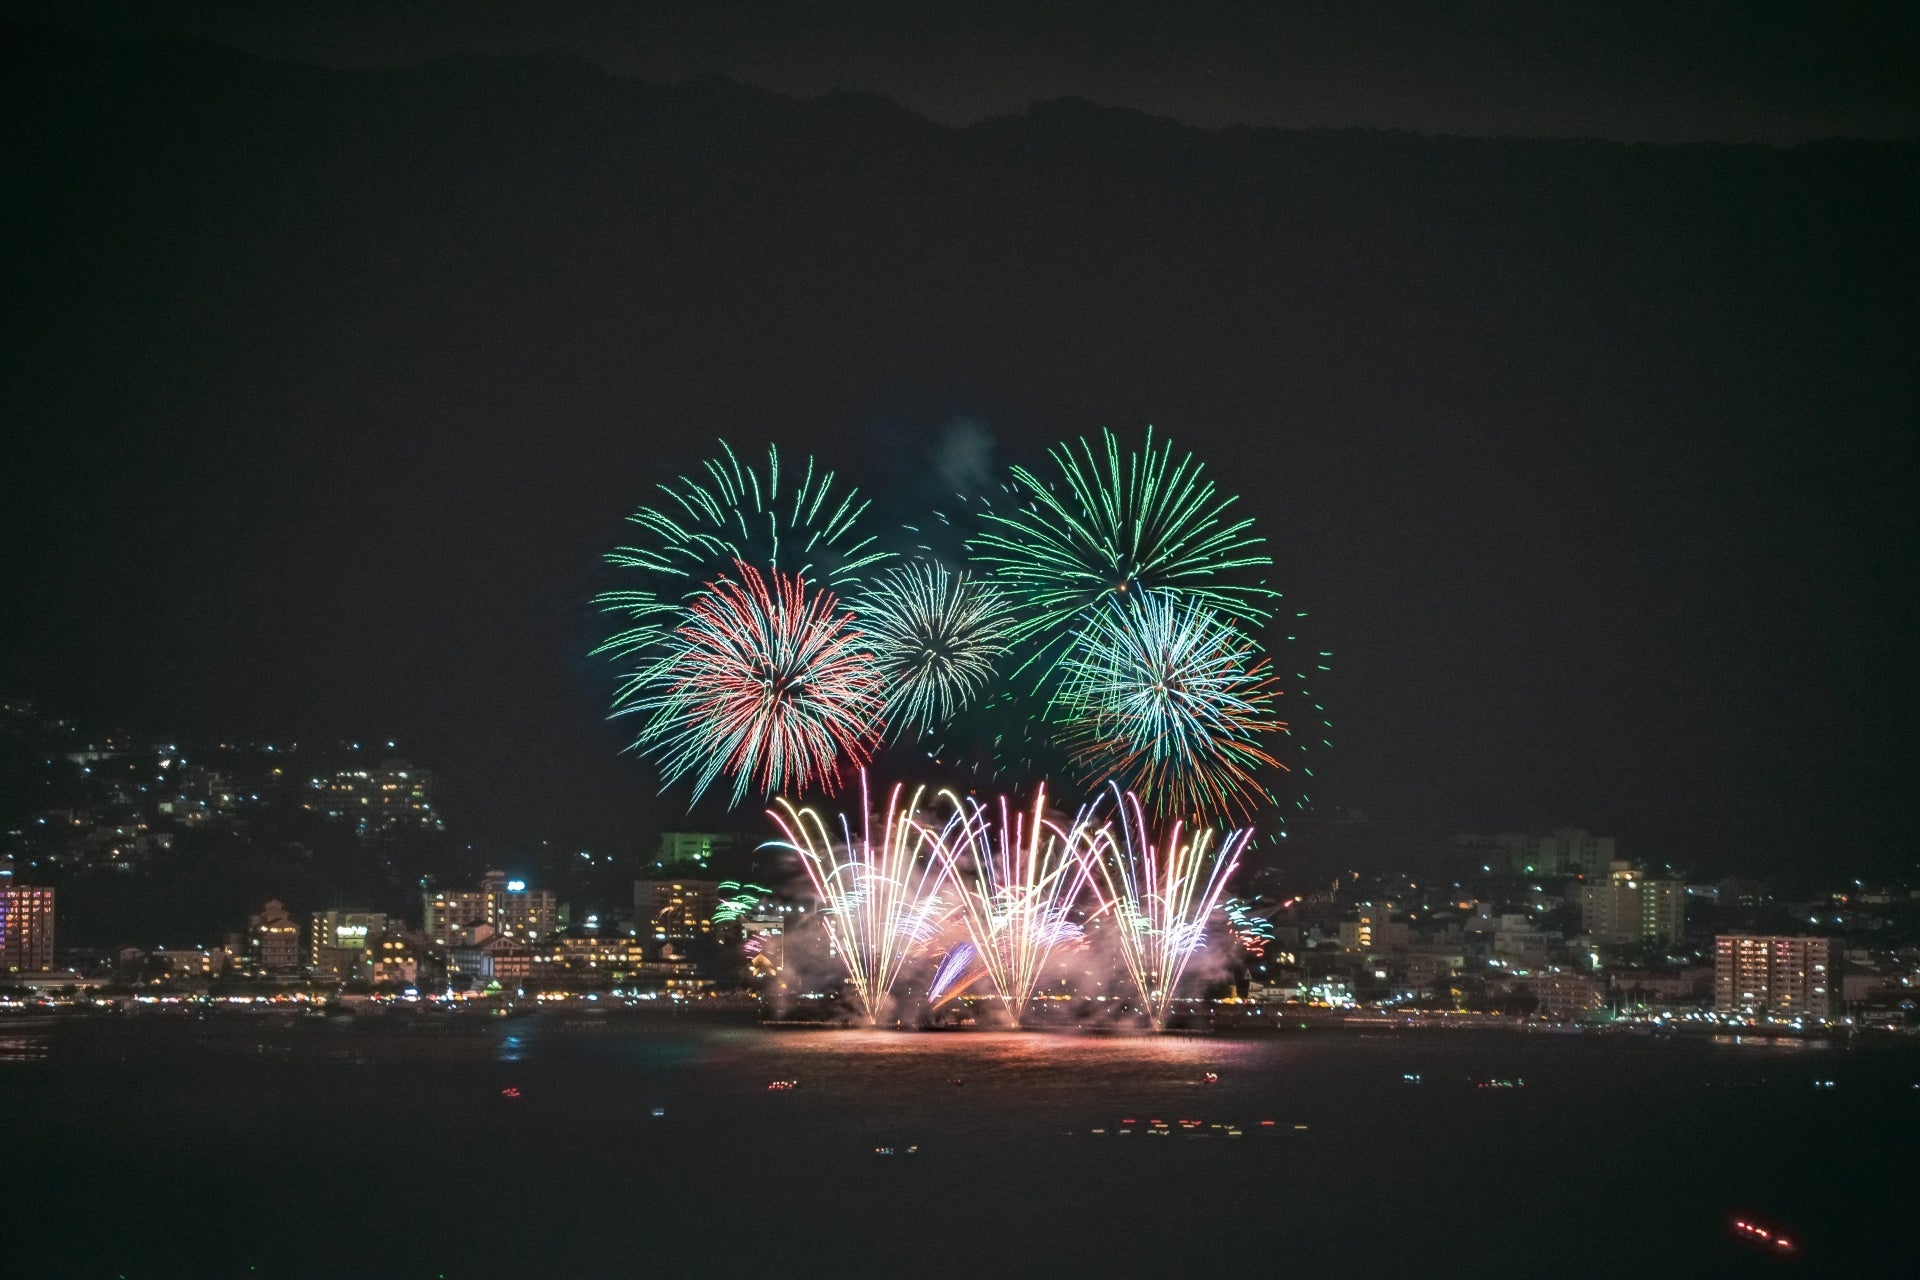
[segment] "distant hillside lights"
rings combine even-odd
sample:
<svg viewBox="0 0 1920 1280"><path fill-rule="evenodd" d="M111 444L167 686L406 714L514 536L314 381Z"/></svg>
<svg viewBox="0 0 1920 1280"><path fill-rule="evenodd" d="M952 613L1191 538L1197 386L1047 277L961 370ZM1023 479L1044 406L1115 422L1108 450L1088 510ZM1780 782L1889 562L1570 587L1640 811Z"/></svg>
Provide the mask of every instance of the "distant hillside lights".
<svg viewBox="0 0 1920 1280"><path fill-rule="evenodd" d="M405 760L391 757L374 769L348 768L309 781L310 795L302 801L302 808L332 820L352 822L359 837L368 838L405 830L443 832L446 825L432 807L432 772L415 767Z"/></svg>

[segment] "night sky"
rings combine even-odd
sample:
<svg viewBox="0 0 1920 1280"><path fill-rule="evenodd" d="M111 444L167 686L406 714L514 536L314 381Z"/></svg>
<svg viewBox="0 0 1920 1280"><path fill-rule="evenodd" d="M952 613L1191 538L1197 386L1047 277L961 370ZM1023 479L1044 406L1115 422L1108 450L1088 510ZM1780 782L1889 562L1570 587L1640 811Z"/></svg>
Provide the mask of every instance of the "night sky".
<svg viewBox="0 0 1920 1280"><path fill-rule="evenodd" d="M603 625L587 606L625 512L719 437L818 453L897 513L938 501L932 464L956 420L984 425L1004 465L1077 433L1158 425L1243 493L1335 673L1324 685L1338 744L1316 797L1323 807L1481 831L1573 823L1620 836L1627 853L1699 868L1849 872L1910 864L1914 814L1916 251L1912 222L1920 168L1913 45L1878 6L1724 22L1629 5L1582 17L1511 6L1203 8L1175 32L1128 8L1109 23L1016 15L941 28L930 5L871 28L834 9L574 6L462 8L458 26L406 7L340 6L301 24L253 8L17 7L5 40L7 465L0 471L0 689L106 725L255 736L397 736L442 773L450 822L475 838L630 846L681 811L602 717L612 672L585 657Z"/></svg>

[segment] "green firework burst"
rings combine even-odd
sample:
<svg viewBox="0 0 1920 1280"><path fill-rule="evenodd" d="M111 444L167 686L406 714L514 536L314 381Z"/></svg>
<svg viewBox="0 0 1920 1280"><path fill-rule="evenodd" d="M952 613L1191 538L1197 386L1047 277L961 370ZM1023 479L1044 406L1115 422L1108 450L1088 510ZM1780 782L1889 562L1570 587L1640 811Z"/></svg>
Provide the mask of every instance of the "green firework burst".
<svg viewBox="0 0 1920 1280"><path fill-rule="evenodd" d="M1233 518L1234 496L1221 494L1190 453L1175 459L1171 442L1155 440L1150 427L1142 450L1124 453L1112 432L1103 430L1099 452L1087 437L1051 450L1056 475L1050 480L1024 467L1013 468L1009 504L988 506L968 548L1025 607L1019 636L1054 634L1104 598L1144 589L1173 590L1201 601L1226 618L1249 625L1267 620L1278 594L1262 581L1244 581L1245 573L1272 565L1250 518Z"/></svg>
<svg viewBox="0 0 1920 1280"><path fill-rule="evenodd" d="M963 571L952 572L937 564L922 562L888 569L852 604L886 688L887 715L896 732L929 732L973 703L993 675L995 662L1009 648L1013 623L1005 597L990 584Z"/></svg>
<svg viewBox="0 0 1920 1280"><path fill-rule="evenodd" d="M818 468L810 455L799 470L783 471L776 446L770 444L764 470L747 466L723 440L720 456L703 463L704 475L684 476L658 486L662 498L627 517L642 536L604 556L607 562L639 577L635 587L599 593L594 602L605 612L623 617L628 624L599 645L593 653L620 656L656 649L684 618L686 607L742 562L762 570L798 575L813 585L844 594L858 587L864 574L890 558L860 526L869 504L852 486L836 488L834 472Z"/></svg>

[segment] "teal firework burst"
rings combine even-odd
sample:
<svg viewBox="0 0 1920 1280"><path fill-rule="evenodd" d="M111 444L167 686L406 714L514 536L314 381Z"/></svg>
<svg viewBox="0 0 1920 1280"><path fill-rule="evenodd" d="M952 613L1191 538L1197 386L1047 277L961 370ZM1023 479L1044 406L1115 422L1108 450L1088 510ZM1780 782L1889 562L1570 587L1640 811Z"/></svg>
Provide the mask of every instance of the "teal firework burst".
<svg viewBox="0 0 1920 1280"><path fill-rule="evenodd" d="M1014 622L1003 594L982 579L923 561L886 570L853 604L886 689L887 715L896 732L929 732L974 702L992 676L996 660L1009 648Z"/></svg>
<svg viewBox="0 0 1920 1280"><path fill-rule="evenodd" d="M1253 643L1203 603L1164 591L1144 591L1111 599L1088 612L1059 662L1062 685L1049 710L1062 726L1061 739L1089 785L1114 780L1174 817L1250 816L1258 802L1269 798L1256 771L1279 765L1264 742L1285 727L1276 719L1271 673Z"/></svg>
<svg viewBox="0 0 1920 1280"><path fill-rule="evenodd" d="M593 651L622 657L658 647L685 617L686 607L729 573L737 560L763 570L800 575L810 584L844 594L858 586L864 574L890 558L861 527L868 504L852 486L836 487L833 471L819 469L809 456L799 470L782 469L776 446L770 445L764 470L746 465L723 440L722 456L703 463L704 475L684 476L659 486L662 498L627 517L642 536L605 555L606 562L637 575L637 586L600 593L594 601L604 612L625 618L627 624Z"/></svg>

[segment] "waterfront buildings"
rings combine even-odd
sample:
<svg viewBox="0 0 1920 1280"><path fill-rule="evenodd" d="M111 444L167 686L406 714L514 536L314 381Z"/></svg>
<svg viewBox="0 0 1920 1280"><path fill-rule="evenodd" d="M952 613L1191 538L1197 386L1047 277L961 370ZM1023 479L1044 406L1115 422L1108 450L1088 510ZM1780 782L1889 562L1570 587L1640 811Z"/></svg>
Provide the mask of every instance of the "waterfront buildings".
<svg viewBox="0 0 1920 1280"><path fill-rule="evenodd" d="M1649 878L1626 862L1613 862L1604 881L1581 886L1580 901L1583 932L1598 942L1613 944L1678 944L1684 936L1686 891L1683 881Z"/></svg>
<svg viewBox="0 0 1920 1280"><path fill-rule="evenodd" d="M169 979L212 978L225 972L231 958L225 948L198 948L158 948L145 956L146 963Z"/></svg>
<svg viewBox="0 0 1920 1280"><path fill-rule="evenodd" d="M1534 975L1526 981L1524 989L1538 1000L1537 1012L1542 1016L1565 1020L1574 1020L1600 1009L1606 1001L1606 984L1604 980L1588 974L1555 971Z"/></svg>
<svg viewBox="0 0 1920 1280"><path fill-rule="evenodd" d="M52 969L54 964L55 917L56 889L16 884L10 876L0 880L0 972L38 972Z"/></svg>
<svg viewBox="0 0 1920 1280"><path fill-rule="evenodd" d="M310 934L310 962L316 972L330 975L344 981L368 977L379 946L388 928L388 919L382 912L331 910L313 913Z"/></svg>
<svg viewBox="0 0 1920 1280"><path fill-rule="evenodd" d="M473 927L484 923L503 936L531 941L551 933L559 926L559 911L552 891L530 889L525 881L498 871L488 871L477 888L448 890L429 889L423 893L424 929L427 936L436 946L447 947L471 938Z"/></svg>
<svg viewBox="0 0 1920 1280"><path fill-rule="evenodd" d="M1790 936L1721 935L1715 938L1714 999L1717 1014L1757 1020L1790 1021L1800 1019L1822 1022L1834 1020L1840 1011L1836 940L1827 938Z"/></svg>
<svg viewBox="0 0 1920 1280"><path fill-rule="evenodd" d="M260 968L270 972L290 972L298 970L303 962L299 942L299 926L280 900L271 900L248 920L248 945L254 961Z"/></svg>

